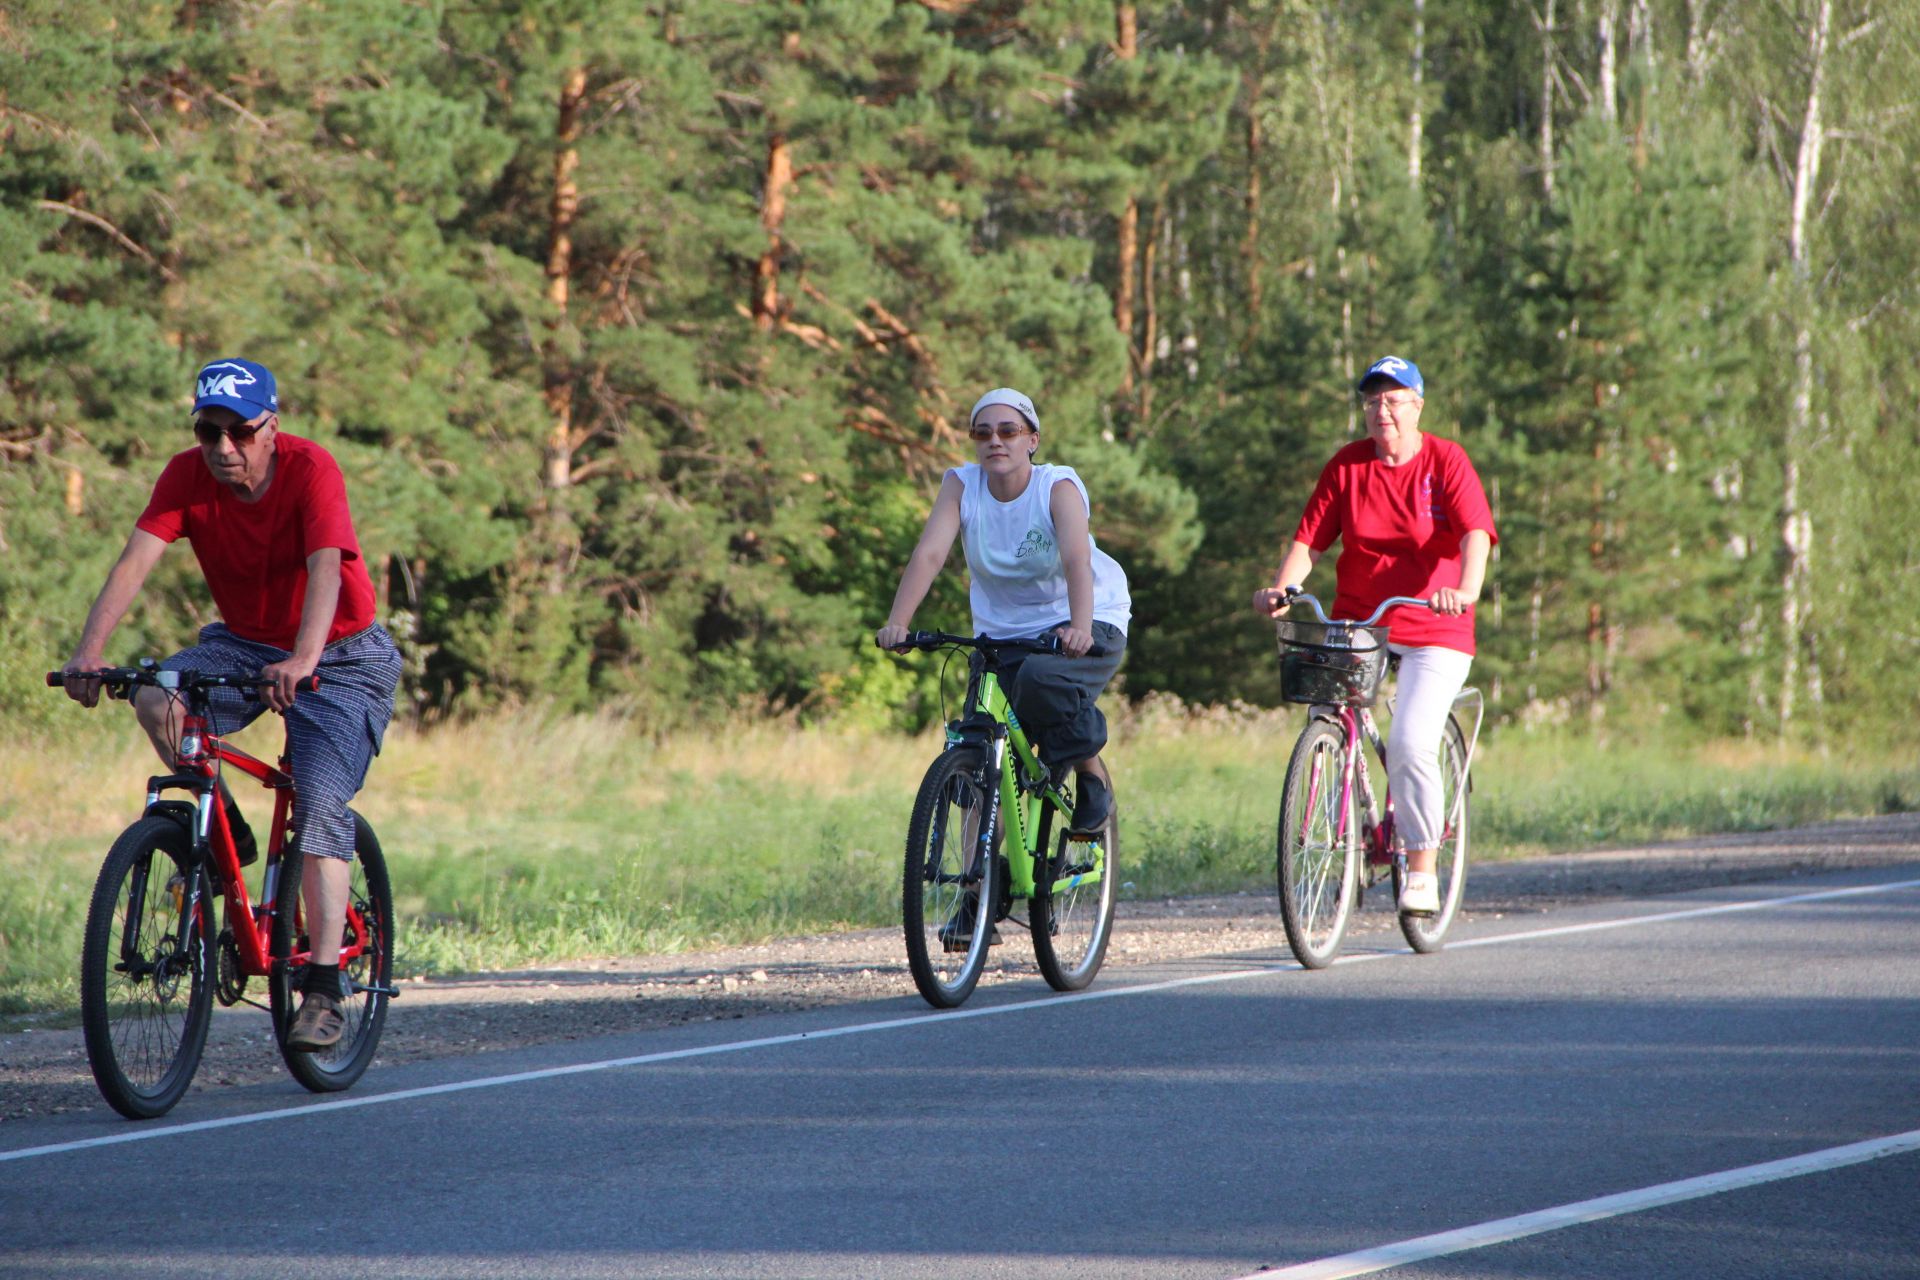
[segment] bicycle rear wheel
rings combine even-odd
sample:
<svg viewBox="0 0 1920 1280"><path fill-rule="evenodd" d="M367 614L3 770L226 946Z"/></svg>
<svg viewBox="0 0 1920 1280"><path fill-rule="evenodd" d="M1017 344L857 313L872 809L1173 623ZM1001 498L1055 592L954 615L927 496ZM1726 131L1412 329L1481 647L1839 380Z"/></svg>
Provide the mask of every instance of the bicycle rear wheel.
<svg viewBox="0 0 1920 1280"><path fill-rule="evenodd" d="M270 1001L276 1037L286 1066L297 1081L314 1093L347 1090L362 1076L374 1057L386 1016L392 964L394 926L391 887L380 843L363 817L350 810L355 832L355 856L351 864L348 923L343 932L343 950L356 942L355 915L365 932L365 946L358 955L342 960L344 1031L332 1047L307 1053L286 1048L287 1034L298 1007L305 966L288 960L310 950L300 892L305 857L293 843L283 855L269 946L272 967Z"/></svg>
<svg viewBox="0 0 1920 1280"><path fill-rule="evenodd" d="M1325 968L1337 955L1355 903L1359 856L1356 798L1343 775L1346 745L1343 729L1335 722L1315 719L1308 726L1295 746L1286 772L1277 841L1277 881L1283 922L1289 944L1299 962L1308 969Z"/></svg>
<svg viewBox="0 0 1920 1280"><path fill-rule="evenodd" d="M1096 839L1080 842L1061 835L1051 856L1039 858L1029 913L1036 961L1049 986L1058 991L1081 990L1090 984L1101 966L1110 937L1117 883L1117 805Z"/></svg>
<svg viewBox="0 0 1920 1280"><path fill-rule="evenodd" d="M211 1012L210 932L211 892L205 872L190 863L191 835L173 818L151 815L132 824L112 845L93 890L84 937L81 971L82 1026L90 1067L102 1096L119 1113L133 1119L156 1118L171 1109L188 1089L204 1048ZM199 878L198 906L183 922L183 907L190 882Z"/></svg>
<svg viewBox="0 0 1920 1280"><path fill-rule="evenodd" d="M917 796L908 831L902 886L902 919L910 971L921 996L936 1008L955 1008L969 996L982 973L994 932L998 898L998 857L993 854L995 833L985 830L990 804L989 779L983 776L984 756L978 751L955 748L938 758L926 773Z"/></svg>
<svg viewBox="0 0 1920 1280"><path fill-rule="evenodd" d="M1458 816L1445 827L1437 853L1436 869L1440 896L1440 910L1432 916L1399 915L1400 928L1412 949L1422 954L1439 951L1463 898L1468 856L1468 811L1471 798L1461 793L1469 789L1465 736L1456 718L1450 715L1442 739L1439 762L1443 788L1443 814L1452 814L1458 798ZM1403 876L1401 865L1396 861L1394 876L1395 901L1399 900Z"/></svg>

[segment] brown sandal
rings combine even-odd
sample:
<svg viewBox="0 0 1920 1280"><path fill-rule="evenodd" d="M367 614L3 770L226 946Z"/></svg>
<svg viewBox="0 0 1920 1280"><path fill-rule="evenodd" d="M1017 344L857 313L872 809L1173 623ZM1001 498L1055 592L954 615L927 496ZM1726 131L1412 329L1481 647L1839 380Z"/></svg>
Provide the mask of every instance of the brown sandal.
<svg viewBox="0 0 1920 1280"><path fill-rule="evenodd" d="M337 998L320 992L307 992L290 1028L286 1042L289 1049L298 1052L312 1052L329 1048L337 1044L343 1034L345 1022L341 1001Z"/></svg>

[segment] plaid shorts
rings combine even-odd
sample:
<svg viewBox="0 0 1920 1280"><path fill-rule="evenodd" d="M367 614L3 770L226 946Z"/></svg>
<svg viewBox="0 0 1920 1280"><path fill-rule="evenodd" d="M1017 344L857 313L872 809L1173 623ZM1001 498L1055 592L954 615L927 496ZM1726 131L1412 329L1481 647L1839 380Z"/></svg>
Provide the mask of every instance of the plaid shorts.
<svg viewBox="0 0 1920 1280"><path fill-rule="evenodd" d="M391 717L402 661L388 633L376 624L326 646L315 673L321 681L317 690L299 694L285 715L290 766L298 796L294 825L304 854L351 860L353 853L353 823L347 807L361 788ZM236 636L221 623L203 628L195 645L169 658L160 665L167 670L249 675L291 656L288 651ZM236 688L209 689L212 731L223 736L244 729L268 708Z"/></svg>

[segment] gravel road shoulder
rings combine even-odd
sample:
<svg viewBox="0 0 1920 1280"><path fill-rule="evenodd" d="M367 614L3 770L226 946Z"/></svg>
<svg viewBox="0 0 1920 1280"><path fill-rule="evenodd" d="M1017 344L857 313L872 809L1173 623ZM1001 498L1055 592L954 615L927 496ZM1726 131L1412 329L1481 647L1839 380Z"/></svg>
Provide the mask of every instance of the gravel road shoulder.
<svg viewBox="0 0 1920 1280"><path fill-rule="evenodd" d="M731 1019L912 995L896 928L794 938L712 951L587 962L563 968L408 981L392 1009L375 1067L701 1021ZM1469 919L1537 914L1569 902L1652 895L1870 866L1920 864L1920 814L1902 814L1773 832L1710 836L1652 846L1474 865L1468 893ZM1271 893L1123 902L1107 964L1111 969L1189 957L1281 950L1286 946ZM25 1117L104 1108L88 1072L79 1030L47 1023L0 1031L0 1125ZM285 1078L265 1014L243 1007L217 1011L194 1092ZM995 956L983 983L1019 981L1037 976L1029 950L1012 938ZM1384 894L1375 893L1354 925L1359 936L1394 929Z"/></svg>

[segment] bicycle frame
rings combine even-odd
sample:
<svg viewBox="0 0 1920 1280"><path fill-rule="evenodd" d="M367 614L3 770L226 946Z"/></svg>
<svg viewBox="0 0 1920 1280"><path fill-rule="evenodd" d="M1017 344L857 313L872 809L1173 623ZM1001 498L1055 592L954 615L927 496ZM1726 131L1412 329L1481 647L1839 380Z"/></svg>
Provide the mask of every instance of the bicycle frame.
<svg viewBox="0 0 1920 1280"><path fill-rule="evenodd" d="M1334 833L1342 842L1352 837L1345 829L1352 792L1359 789L1360 836L1366 840L1365 864L1369 871L1369 884L1376 883L1404 854L1393 849L1394 807L1390 786L1384 791L1384 803L1377 807L1371 779L1362 754L1362 742L1370 745L1383 770L1387 767L1387 749L1370 708L1316 707L1313 716L1338 721L1345 744L1340 781L1339 829ZM1484 714L1484 697L1478 688L1465 688L1456 696L1452 705L1455 712L1469 704L1476 710L1461 773L1468 779ZM1442 844L1454 834L1468 789L1463 785L1455 795L1443 825ZM1309 793L1308 808L1311 812L1319 784L1317 777Z"/></svg>
<svg viewBox="0 0 1920 1280"><path fill-rule="evenodd" d="M193 838L214 875L216 892L225 898L227 920L243 976L267 977L273 970L268 941L295 792L287 755L283 753L276 767L232 746L210 731L207 716L189 700L182 726L174 774L148 778L146 812L163 811L162 792L173 788L194 792ZM267 843L259 904L251 903L224 804L217 803L219 771L222 764L230 764L275 792L274 813ZM353 940L342 948L340 962L345 963L366 951L369 933L364 919L349 903L347 921ZM183 902L183 926L190 914L200 909L198 877ZM285 958L290 965L308 962L310 952L298 952Z"/></svg>
<svg viewBox="0 0 1920 1280"><path fill-rule="evenodd" d="M1034 866L1048 839L1054 810L1066 815L1070 809L1056 788L1051 785L1045 766L1039 760L985 655L977 650L969 655L969 684L960 719L947 729L947 750L964 745L986 746L992 767L999 775L999 785L991 800L975 857L991 853L993 836L1004 814L1012 813L1012 828L1017 837L1008 852L1010 897L1017 899L1032 898L1035 889Z"/></svg>

